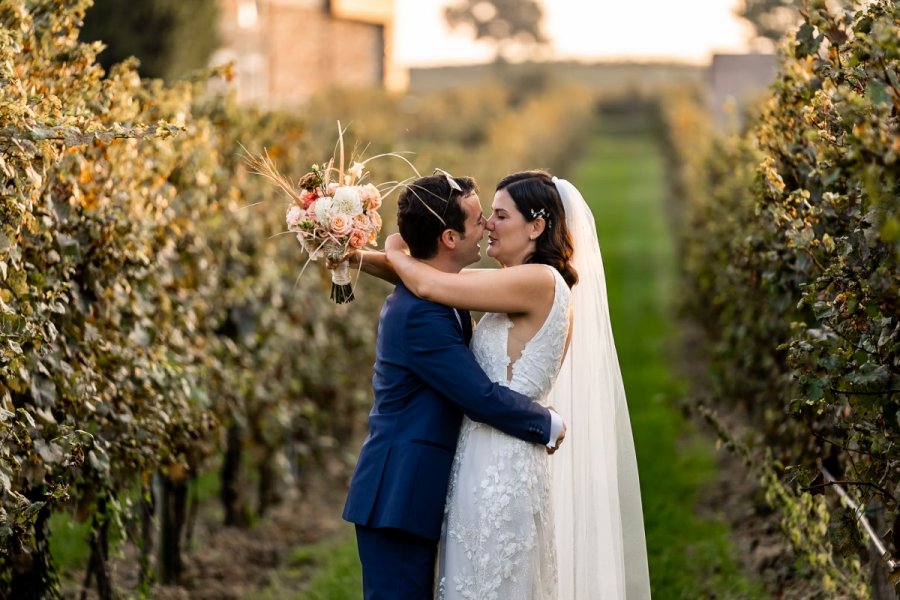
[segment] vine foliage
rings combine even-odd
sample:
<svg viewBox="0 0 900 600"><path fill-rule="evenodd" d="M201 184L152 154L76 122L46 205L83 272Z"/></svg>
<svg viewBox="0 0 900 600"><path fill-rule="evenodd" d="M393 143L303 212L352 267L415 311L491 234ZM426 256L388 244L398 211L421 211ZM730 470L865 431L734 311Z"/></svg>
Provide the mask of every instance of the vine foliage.
<svg viewBox="0 0 900 600"><path fill-rule="evenodd" d="M900 481L898 445L900 430L900 191L900 3L875 1L863 9L831 14L823 1L804 5L801 25L782 47L781 66L768 100L751 118L743 133L727 136L714 132L694 102L672 102L666 116L676 180L685 314L702 328L710 366L708 414L743 414L753 431L747 450L774 506L781 510L788 538L823 576L824 588L863 598L880 587L890 587L887 560L898 559L900 534ZM859 528L858 515L847 515L823 477L832 473L861 507L891 556L878 557ZM874 577L863 576L860 562L874 564Z"/></svg>

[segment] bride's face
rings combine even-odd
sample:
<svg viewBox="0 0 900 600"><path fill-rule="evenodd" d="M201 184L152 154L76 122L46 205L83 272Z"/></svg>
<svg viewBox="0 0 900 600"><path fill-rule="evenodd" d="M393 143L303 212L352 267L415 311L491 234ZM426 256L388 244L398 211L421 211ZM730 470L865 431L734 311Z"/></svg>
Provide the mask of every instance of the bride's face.
<svg viewBox="0 0 900 600"><path fill-rule="evenodd" d="M487 255L505 266L512 266L520 264L535 250L535 241L530 238L533 234L534 226L526 220L507 191L503 189L496 192L492 205L492 213L486 224L488 232L488 244Z"/></svg>

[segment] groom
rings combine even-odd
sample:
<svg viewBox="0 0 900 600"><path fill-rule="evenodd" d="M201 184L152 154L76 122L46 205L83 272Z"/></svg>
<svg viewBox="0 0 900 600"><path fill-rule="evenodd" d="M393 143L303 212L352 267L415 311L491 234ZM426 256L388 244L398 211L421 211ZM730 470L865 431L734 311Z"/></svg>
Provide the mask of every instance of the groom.
<svg viewBox="0 0 900 600"><path fill-rule="evenodd" d="M363 444L342 517L355 524L366 600L432 599L437 541L440 537L449 477L463 414L518 438L555 449L564 436L566 428L558 414L488 379L467 347L473 331L469 313L417 298L395 278L381 253L362 254L362 268L369 273L398 283L385 302L380 317L374 380L375 403L369 417L369 436ZM413 256L445 272L457 272L480 259L479 243L484 233L484 221L474 179L439 175L420 178L406 187L398 200L398 226ZM359 264L360 254L350 259Z"/></svg>

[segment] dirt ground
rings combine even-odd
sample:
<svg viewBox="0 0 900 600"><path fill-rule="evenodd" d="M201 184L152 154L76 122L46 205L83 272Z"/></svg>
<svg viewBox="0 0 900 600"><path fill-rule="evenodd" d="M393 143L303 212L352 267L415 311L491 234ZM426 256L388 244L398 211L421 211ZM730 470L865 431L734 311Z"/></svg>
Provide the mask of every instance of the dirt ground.
<svg viewBox="0 0 900 600"><path fill-rule="evenodd" d="M184 553L184 574L180 586L153 586L147 596L156 600L237 600L259 597L268 585L272 574L285 563L292 549L334 536L346 527L340 517L351 467L336 458L327 461L325 468L305 478L296 485L288 498L252 527L246 529L222 526L222 511L215 499L202 506L198 514L193 537ZM135 548L126 544L119 556L112 559L113 578L117 589L126 597L135 597L139 581ZM88 590L84 597L80 585L83 574L64 583L64 599L97 598L95 590ZM300 589L304 579L310 575L300 570L295 572L296 582L284 581L282 570L280 584L283 589Z"/></svg>

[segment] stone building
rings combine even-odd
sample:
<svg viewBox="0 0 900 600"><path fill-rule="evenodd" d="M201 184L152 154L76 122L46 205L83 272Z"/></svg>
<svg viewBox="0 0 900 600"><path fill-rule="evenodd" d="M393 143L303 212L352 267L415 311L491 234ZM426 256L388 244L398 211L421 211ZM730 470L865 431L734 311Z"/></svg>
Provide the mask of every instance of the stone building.
<svg viewBox="0 0 900 600"><path fill-rule="evenodd" d="M391 43L394 8L393 0L220 0L219 33L222 45L212 58L213 65L233 61L235 69L234 85L239 100L267 107L280 107L300 104L316 92L333 86L350 87L381 85L391 88L403 88L405 73L393 63Z"/></svg>

